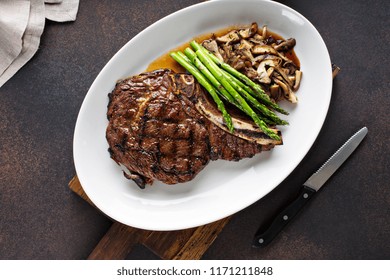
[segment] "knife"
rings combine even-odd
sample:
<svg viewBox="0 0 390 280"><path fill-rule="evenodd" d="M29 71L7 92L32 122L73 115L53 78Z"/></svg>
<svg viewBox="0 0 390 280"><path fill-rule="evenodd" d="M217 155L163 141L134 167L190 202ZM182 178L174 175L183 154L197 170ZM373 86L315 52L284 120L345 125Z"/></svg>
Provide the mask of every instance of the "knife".
<svg viewBox="0 0 390 280"><path fill-rule="evenodd" d="M367 134L368 130L366 127L363 127L352 136L327 160L303 185L296 199L277 215L269 227L267 228L260 227L256 233L252 243L253 247L264 247L270 243L276 236L290 221L306 204L314 194L316 194L325 183L346 160L358 146Z"/></svg>

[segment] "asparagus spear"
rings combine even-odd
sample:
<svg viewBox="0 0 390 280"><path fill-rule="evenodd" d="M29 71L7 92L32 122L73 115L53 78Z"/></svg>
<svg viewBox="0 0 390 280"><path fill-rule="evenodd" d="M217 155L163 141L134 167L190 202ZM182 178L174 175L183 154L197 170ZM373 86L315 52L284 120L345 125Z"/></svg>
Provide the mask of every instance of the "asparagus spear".
<svg viewBox="0 0 390 280"><path fill-rule="evenodd" d="M215 88L231 103L237 105L239 105L238 104L232 96L212 74L207 68L198 58L193 50L187 47L184 51L185 54L190 60L202 73Z"/></svg>
<svg viewBox="0 0 390 280"><path fill-rule="evenodd" d="M259 85L255 83L245 75L235 69L228 64L221 61L213 54L206 49L195 41L192 41L190 44L194 50L203 49L208 55L213 62L226 71L226 72L240 80L245 84L251 88L257 93L256 97L257 97L264 103L273 109L283 114L287 115L289 113L283 109L277 104L271 101L269 97ZM249 90L250 93L253 93L253 91Z"/></svg>
<svg viewBox="0 0 390 280"><path fill-rule="evenodd" d="M268 109L265 105L261 104L258 100L248 93L245 89L241 87L233 77L227 74L222 70L224 76L238 93L239 93L248 101L258 110L265 116L274 122L275 124L284 125L288 124L288 122L284 120L282 120L272 111Z"/></svg>
<svg viewBox="0 0 390 280"><path fill-rule="evenodd" d="M186 48L184 52L185 54L191 61L204 75L218 91L225 100L236 106L240 110L245 112L240 105L223 86L212 74L204 65L199 59L194 51L190 48ZM280 124L287 124L287 122L281 120L271 111L270 111L264 106L258 103L258 101L250 96L252 102L257 103L258 106L262 107L263 110L259 110L261 114L263 120L268 124L273 124L271 125ZM269 114L261 113L265 110ZM230 76L231 79L234 76ZM231 83L234 88L235 86ZM237 92L238 91L236 87ZM225 77L228 78L230 77Z"/></svg>
<svg viewBox="0 0 390 280"><path fill-rule="evenodd" d="M184 54L180 52L174 53L176 52L173 52L169 55L192 74L205 89L209 92L213 99L216 103L218 108L221 112L228 128L231 133L234 129L233 124L231 118L231 117L226 110L226 109L223 103L219 97L216 89L211 85L197 68L192 65Z"/></svg>
<svg viewBox="0 0 390 280"><path fill-rule="evenodd" d="M276 140L280 140L280 138L274 131L270 129L264 121L260 119L256 113L248 104L245 100L233 87L225 77L222 72L222 71L201 48L197 49L196 54L201 61L208 69L213 75L224 87L237 101L243 109L245 113L249 115L260 129L267 135L271 138Z"/></svg>

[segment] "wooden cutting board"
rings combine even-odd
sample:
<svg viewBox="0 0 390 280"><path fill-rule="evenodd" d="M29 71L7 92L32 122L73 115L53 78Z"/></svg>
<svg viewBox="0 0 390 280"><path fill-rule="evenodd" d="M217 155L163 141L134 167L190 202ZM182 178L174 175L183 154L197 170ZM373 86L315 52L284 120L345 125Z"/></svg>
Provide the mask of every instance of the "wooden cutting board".
<svg viewBox="0 0 390 280"><path fill-rule="evenodd" d="M175 259L180 260L195 260L200 259L229 221L231 217L228 217L213 223L189 229L176 231L151 231L130 227L115 221L107 232L89 256L88 259L125 259L136 244L142 244L148 248L162 259L171 260ZM93 206L93 204L84 191L79 181L76 175L69 183L69 188ZM333 79L339 72L341 68L333 64L332 67L333 73Z"/></svg>
<svg viewBox="0 0 390 280"><path fill-rule="evenodd" d="M151 231L134 228L114 221L110 228L89 256L88 259L125 259L135 245L140 244L144 245L162 259L172 259L193 260L200 259L222 230L231 217L228 217L210 224L190 229L175 231ZM94 206L84 191L79 181L77 175L69 182L69 188L89 203Z"/></svg>

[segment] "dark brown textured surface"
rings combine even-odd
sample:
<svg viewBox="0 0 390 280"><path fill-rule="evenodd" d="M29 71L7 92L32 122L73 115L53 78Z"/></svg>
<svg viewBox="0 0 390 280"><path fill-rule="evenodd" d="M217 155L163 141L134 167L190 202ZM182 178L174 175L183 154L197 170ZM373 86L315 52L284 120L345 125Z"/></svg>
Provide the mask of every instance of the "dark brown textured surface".
<svg viewBox="0 0 390 280"><path fill-rule="evenodd" d="M205 259L390 259L390 222L388 216L390 211L389 132L389 74L388 59L390 2L385 0L363 1L318 1L296 0L283 2L300 12L314 24L324 38L332 59L342 70L335 80L329 114L317 140L303 162L271 193L256 203L236 214L203 257ZM47 22L38 52L28 64L0 89L0 259L86 259L112 223L107 218L69 190L67 184L75 173L72 156L73 131L79 108L86 93L99 71L119 48L144 28L164 16L197 1L158 1L151 5L149 1L81 1L77 20L73 23L61 24ZM253 235L259 225L267 222L282 205L293 198L301 184L345 139L362 126L368 126L369 134L357 151L300 214L266 249L252 249L250 243ZM156 257L144 247L136 247L127 259L155 259Z"/></svg>

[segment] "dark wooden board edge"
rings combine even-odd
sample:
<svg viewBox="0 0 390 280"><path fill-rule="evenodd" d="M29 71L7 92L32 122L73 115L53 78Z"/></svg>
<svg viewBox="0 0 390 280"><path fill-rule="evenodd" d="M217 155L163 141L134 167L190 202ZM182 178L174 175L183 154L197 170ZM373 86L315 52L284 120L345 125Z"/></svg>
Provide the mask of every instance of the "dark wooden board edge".
<svg viewBox="0 0 390 280"><path fill-rule="evenodd" d="M152 231L144 230L128 226L115 221L107 232L103 237L89 256L88 259L125 259L132 249L135 244L142 244L148 248L162 259L191 260L196 260L201 258L228 222L231 217L228 217L221 220L195 228L175 231ZM77 176L72 178L69 184L70 189L90 204L95 207L84 191L79 181Z"/></svg>

